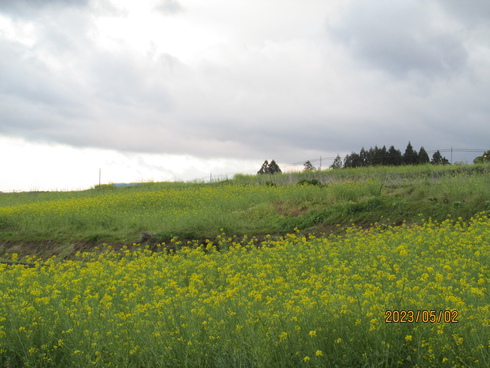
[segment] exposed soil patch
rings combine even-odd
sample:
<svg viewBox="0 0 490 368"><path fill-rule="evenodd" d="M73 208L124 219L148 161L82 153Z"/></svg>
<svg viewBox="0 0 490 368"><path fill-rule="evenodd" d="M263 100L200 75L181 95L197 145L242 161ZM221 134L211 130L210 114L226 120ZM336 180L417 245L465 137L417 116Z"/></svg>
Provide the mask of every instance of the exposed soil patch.
<svg viewBox="0 0 490 368"><path fill-rule="evenodd" d="M308 213L310 209L306 205L299 203L301 202L295 203L290 203L283 201L277 201L275 202L271 202L277 214L288 217L296 217L304 215Z"/></svg>

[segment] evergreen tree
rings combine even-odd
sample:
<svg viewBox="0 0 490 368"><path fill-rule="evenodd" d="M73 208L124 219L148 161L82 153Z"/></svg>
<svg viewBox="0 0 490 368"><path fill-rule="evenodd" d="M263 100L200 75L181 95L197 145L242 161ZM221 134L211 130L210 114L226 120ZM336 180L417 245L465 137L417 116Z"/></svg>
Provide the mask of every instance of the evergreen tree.
<svg viewBox="0 0 490 368"><path fill-rule="evenodd" d="M382 149L381 149L376 146L374 148L370 148L368 156L369 156L369 162L370 166L376 166L383 165L383 156ZM386 150L385 146L384 149Z"/></svg>
<svg viewBox="0 0 490 368"><path fill-rule="evenodd" d="M354 168L358 167L361 167L363 164L363 162L360 155L356 153L352 153L351 156L352 162L352 166L350 166Z"/></svg>
<svg viewBox="0 0 490 368"><path fill-rule="evenodd" d="M368 152L368 158L369 166L374 166L387 165L387 156L388 154L385 146L384 145L382 149L377 146L373 147L375 148L371 148Z"/></svg>
<svg viewBox="0 0 490 368"><path fill-rule="evenodd" d="M380 151L381 163L379 164L383 165L387 165L388 156L388 152L385 145L384 145Z"/></svg>
<svg viewBox="0 0 490 368"><path fill-rule="evenodd" d="M398 166L402 164L402 156L400 151L394 148L393 144L389 149L388 152L388 165L394 166Z"/></svg>
<svg viewBox="0 0 490 368"><path fill-rule="evenodd" d="M338 169L342 168L342 160L339 154L338 153L332 164L330 167L332 169Z"/></svg>
<svg viewBox="0 0 490 368"><path fill-rule="evenodd" d="M310 161L309 160L304 163L304 171L313 171L317 169L312 165Z"/></svg>
<svg viewBox="0 0 490 368"><path fill-rule="evenodd" d="M344 168L351 168L360 167L361 165L361 160L359 154L353 152L349 155L346 155L345 159L344 157Z"/></svg>
<svg viewBox="0 0 490 368"><path fill-rule="evenodd" d="M402 159L403 164L408 165L414 165L418 163L418 156L416 151L414 151L414 150L410 142L410 140L408 144Z"/></svg>
<svg viewBox="0 0 490 368"><path fill-rule="evenodd" d="M433 155L430 163L433 164L441 164L442 162L442 156L439 151L438 149Z"/></svg>
<svg viewBox="0 0 490 368"><path fill-rule="evenodd" d="M433 155L431 162L431 164L442 165L446 165L450 164L448 160L444 157L441 154L439 150L437 150Z"/></svg>
<svg viewBox="0 0 490 368"><path fill-rule="evenodd" d="M348 168L352 167L351 164L352 160L351 159L351 155L347 154L344 159L343 162L343 166L344 168Z"/></svg>
<svg viewBox="0 0 490 368"><path fill-rule="evenodd" d="M282 173L281 169L279 167L275 161L276 160L272 160L269 165L268 169L270 174Z"/></svg>
<svg viewBox="0 0 490 368"><path fill-rule="evenodd" d="M371 146L367 152L367 166L376 166L376 151L377 147L374 148L374 150Z"/></svg>
<svg viewBox="0 0 490 368"><path fill-rule="evenodd" d="M258 174L267 174L268 172L268 170L269 164L267 160L265 160L261 168L257 173Z"/></svg>
<svg viewBox="0 0 490 368"><path fill-rule="evenodd" d="M429 156L424 148L425 147L421 147L418 154L418 164L426 164L430 162Z"/></svg>
<svg viewBox="0 0 490 368"><path fill-rule="evenodd" d="M363 146L359 154L359 158L360 164L359 166L363 167L364 166L369 166L369 162L368 151L365 150Z"/></svg>

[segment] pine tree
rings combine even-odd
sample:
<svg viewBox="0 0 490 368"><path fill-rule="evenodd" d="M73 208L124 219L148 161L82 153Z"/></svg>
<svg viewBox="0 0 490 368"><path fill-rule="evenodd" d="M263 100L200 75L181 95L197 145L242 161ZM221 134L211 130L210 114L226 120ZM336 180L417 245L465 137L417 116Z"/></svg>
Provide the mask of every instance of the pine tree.
<svg viewBox="0 0 490 368"><path fill-rule="evenodd" d="M418 154L418 164L426 164L430 162L429 156L424 148L425 147L421 147Z"/></svg>
<svg viewBox="0 0 490 368"><path fill-rule="evenodd" d="M342 168L342 160L339 154L338 153L332 164L330 167L332 169L338 169Z"/></svg>
<svg viewBox="0 0 490 368"><path fill-rule="evenodd" d="M432 159L430 163L432 164L441 165L448 165L450 164L448 160L444 157L441 154L439 150L437 150L433 155Z"/></svg>
<svg viewBox="0 0 490 368"><path fill-rule="evenodd" d="M349 156L349 166L346 166L352 168L361 167L362 165L362 161L360 155L354 152ZM344 166L345 168L345 163Z"/></svg>
<svg viewBox="0 0 490 368"><path fill-rule="evenodd" d="M304 170L307 171L313 171L317 169L312 165L310 161L309 160L304 163Z"/></svg>
<svg viewBox="0 0 490 368"><path fill-rule="evenodd" d="M369 162L370 166L378 166L383 164L383 154L381 149L376 146L374 148L370 148L368 156L369 156Z"/></svg>
<svg viewBox="0 0 490 368"><path fill-rule="evenodd" d="M275 161L276 160L272 160L269 165L268 170L270 174L282 173L281 169L280 168Z"/></svg>
<svg viewBox="0 0 490 368"><path fill-rule="evenodd" d="M359 154L353 152L349 155L348 153L344 159L344 168L352 168L359 167L361 166L361 162Z"/></svg>
<svg viewBox="0 0 490 368"><path fill-rule="evenodd" d="M369 166L368 150L367 152L364 148L363 146L359 154L359 158L360 164L359 166L363 167L364 166Z"/></svg>
<svg viewBox="0 0 490 368"><path fill-rule="evenodd" d="M433 155L430 163L433 164L441 164L442 162L442 157L438 149Z"/></svg>
<svg viewBox="0 0 490 368"><path fill-rule="evenodd" d="M268 170L269 164L267 160L265 160L261 168L257 173L258 174L267 174L268 172Z"/></svg>
<svg viewBox="0 0 490 368"><path fill-rule="evenodd" d="M344 159L343 162L343 166L344 168L348 168L352 167L352 161L351 157L352 153L351 155L347 154Z"/></svg>
<svg viewBox="0 0 490 368"><path fill-rule="evenodd" d="M388 165L397 166L401 165L402 163L402 156L400 151L394 148L393 144L389 149L388 152Z"/></svg>
<svg viewBox="0 0 490 368"><path fill-rule="evenodd" d="M388 156L388 152L385 145L384 145L380 151L381 161L380 165L387 165Z"/></svg>
<svg viewBox="0 0 490 368"><path fill-rule="evenodd" d="M410 142L410 140L408 144L402 159L403 164L408 165L414 165L418 163L418 156L416 151L414 151Z"/></svg>

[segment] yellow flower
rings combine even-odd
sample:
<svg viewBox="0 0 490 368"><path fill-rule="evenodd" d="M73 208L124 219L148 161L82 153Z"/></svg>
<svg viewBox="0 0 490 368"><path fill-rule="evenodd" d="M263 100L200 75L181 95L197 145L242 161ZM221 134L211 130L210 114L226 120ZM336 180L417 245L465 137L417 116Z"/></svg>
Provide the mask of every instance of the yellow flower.
<svg viewBox="0 0 490 368"><path fill-rule="evenodd" d="M305 356L303 359L304 362L306 362L310 361L310 357L309 356Z"/></svg>
<svg viewBox="0 0 490 368"><path fill-rule="evenodd" d="M321 350L317 350L315 354L317 356L323 356L323 352Z"/></svg>
<svg viewBox="0 0 490 368"><path fill-rule="evenodd" d="M287 332L283 332L279 335L280 341L285 341L287 339L289 334Z"/></svg>
<svg viewBox="0 0 490 368"><path fill-rule="evenodd" d="M406 335L405 338L406 341L412 341L413 338L412 335Z"/></svg>

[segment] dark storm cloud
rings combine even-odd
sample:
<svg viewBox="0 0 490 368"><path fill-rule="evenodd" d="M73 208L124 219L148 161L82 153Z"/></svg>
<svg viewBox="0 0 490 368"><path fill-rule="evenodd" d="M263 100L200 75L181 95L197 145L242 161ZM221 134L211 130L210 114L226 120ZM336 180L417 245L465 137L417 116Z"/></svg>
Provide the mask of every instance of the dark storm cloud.
<svg viewBox="0 0 490 368"><path fill-rule="evenodd" d="M350 49L354 57L384 71L403 77L412 72L421 73L426 77L439 76L447 76L465 69L467 58L467 53L458 35L451 31L442 29L434 24L425 2L404 0L398 1L380 0L370 1L363 0L353 2L338 24L329 30Z"/></svg>

